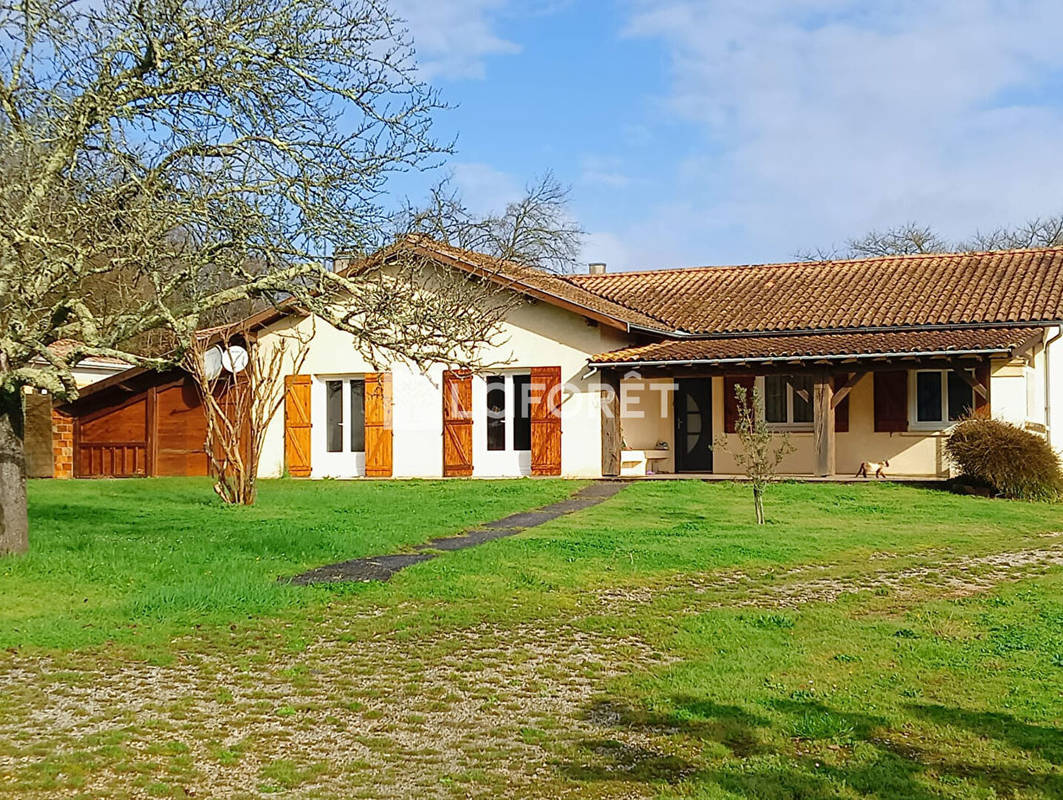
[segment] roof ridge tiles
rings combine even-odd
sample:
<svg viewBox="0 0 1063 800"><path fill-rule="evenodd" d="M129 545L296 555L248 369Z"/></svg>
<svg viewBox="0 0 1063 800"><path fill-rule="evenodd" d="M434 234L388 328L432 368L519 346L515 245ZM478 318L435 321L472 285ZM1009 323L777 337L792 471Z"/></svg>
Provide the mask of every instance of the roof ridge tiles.
<svg viewBox="0 0 1063 800"><path fill-rule="evenodd" d="M584 273L563 276L579 285L586 283L605 282L611 279L629 276L691 273L702 271L732 271L758 269L778 269L791 267L856 265L942 258L988 257L1005 255L1063 252L1063 245L1033 248L1013 248L1001 250L961 251L949 251L929 253L919 253L802 261L765 262L759 263L706 265L654 268L643 268L596 274Z"/></svg>

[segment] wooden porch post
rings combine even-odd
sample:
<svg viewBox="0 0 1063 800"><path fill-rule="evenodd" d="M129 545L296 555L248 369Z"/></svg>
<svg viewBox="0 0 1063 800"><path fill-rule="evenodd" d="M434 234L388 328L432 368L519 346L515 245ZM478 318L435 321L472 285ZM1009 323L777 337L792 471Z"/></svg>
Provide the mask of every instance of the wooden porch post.
<svg viewBox="0 0 1063 800"><path fill-rule="evenodd" d="M620 475L621 461L620 382L619 373L612 369L603 369L599 372L601 391L601 468L603 477L615 477Z"/></svg>
<svg viewBox="0 0 1063 800"><path fill-rule="evenodd" d="M833 392L832 374L825 370L815 375L813 411L814 425L815 473L818 477L828 477L836 474L835 410L832 402Z"/></svg>

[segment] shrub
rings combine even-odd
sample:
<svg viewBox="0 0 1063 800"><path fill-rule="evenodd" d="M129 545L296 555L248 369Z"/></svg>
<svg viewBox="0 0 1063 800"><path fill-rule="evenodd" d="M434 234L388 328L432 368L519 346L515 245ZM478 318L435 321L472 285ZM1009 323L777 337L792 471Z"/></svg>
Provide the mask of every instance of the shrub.
<svg viewBox="0 0 1063 800"><path fill-rule="evenodd" d="M999 494L1009 498L1033 500L1058 500L1063 493L1063 476L1058 455L1044 438L1003 421L991 419L969 419L956 426L946 441L946 454L966 478L993 488Z"/></svg>

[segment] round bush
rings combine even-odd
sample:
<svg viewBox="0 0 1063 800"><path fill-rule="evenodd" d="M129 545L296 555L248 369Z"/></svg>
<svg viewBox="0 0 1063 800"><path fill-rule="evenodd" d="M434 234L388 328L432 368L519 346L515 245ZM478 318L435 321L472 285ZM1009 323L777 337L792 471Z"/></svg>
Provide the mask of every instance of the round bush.
<svg viewBox="0 0 1063 800"><path fill-rule="evenodd" d="M1003 496L1016 499L1039 500L1058 500L1063 494L1063 476L1058 455L1043 437L1003 421L991 419L969 419L956 426L946 441L946 453L964 476L978 483L990 486Z"/></svg>

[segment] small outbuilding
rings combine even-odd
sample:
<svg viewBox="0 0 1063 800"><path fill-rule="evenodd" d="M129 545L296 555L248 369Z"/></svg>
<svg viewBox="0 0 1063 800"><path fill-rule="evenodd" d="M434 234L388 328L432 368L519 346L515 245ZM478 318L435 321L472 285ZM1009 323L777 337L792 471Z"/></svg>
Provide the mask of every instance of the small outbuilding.
<svg viewBox="0 0 1063 800"><path fill-rule="evenodd" d="M161 372L135 367L85 388L76 400L54 410L53 428L56 439L56 477L206 476L209 466L205 446L206 418L196 385L191 376L179 368ZM61 454L69 452L71 457L65 463Z"/></svg>

